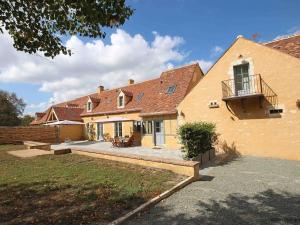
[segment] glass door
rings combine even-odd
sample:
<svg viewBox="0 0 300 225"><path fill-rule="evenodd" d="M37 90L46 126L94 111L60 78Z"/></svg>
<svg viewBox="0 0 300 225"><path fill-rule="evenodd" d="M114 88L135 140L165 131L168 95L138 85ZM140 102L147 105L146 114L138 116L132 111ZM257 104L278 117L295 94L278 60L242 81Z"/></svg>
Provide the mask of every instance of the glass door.
<svg viewBox="0 0 300 225"><path fill-rule="evenodd" d="M104 140L103 135L103 123L97 123L97 129L98 139L99 141L103 141Z"/></svg>
<svg viewBox="0 0 300 225"><path fill-rule="evenodd" d="M155 145L158 146L163 145L164 143L164 132L163 121L161 120L157 121L154 121L154 125L155 137Z"/></svg>
<svg viewBox="0 0 300 225"><path fill-rule="evenodd" d="M235 91L235 95L238 96L249 94L250 94L250 88L249 69L249 64L241 64L243 65L238 65L233 67L234 71L234 79Z"/></svg>

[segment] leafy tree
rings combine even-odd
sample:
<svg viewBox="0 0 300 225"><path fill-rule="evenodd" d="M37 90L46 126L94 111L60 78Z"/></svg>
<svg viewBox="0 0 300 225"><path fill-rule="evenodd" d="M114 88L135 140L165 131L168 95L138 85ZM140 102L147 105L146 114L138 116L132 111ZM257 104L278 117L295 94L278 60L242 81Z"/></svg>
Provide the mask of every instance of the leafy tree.
<svg viewBox="0 0 300 225"><path fill-rule="evenodd" d="M5 91L0 90L0 126L16 126L20 124L20 121L19 116L21 116L24 110L26 105L22 99L17 97L15 93L9 93Z"/></svg>
<svg viewBox="0 0 300 225"><path fill-rule="evenodd" d="M133 14L133 9L125 5L125 0L0 0L0 32L3 32L3 26L14 40L14 47L18 50L24 51L30 53L35 53L38 51L44 52L44 55L52 58L61 53L70 55L71 51L62 44L61 37L65 35L78 35L93 38L99 37L104 39L105 35L103 28L107 27L111 28L123 25L128 18Z"/></svg>
<svg viewBox="0 0 300 225"><path fill-rule="evenodd" d="M21 121L20 124L22 126L29 126L31 122L35 119L33 116L29 115L26 115L20 118Z"/></svg>

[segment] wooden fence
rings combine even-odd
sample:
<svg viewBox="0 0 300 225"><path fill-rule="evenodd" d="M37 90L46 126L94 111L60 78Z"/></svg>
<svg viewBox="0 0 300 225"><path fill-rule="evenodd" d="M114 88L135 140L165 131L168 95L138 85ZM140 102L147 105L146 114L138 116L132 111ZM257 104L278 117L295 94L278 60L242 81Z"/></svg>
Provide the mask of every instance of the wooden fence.
<svg viewBox="0 0 300 225"><path fill-rule="evenodd" d="M14 127L0 126L0 144L5 144L16 143L22 141L35 141L49 143L57 143L59 140L59 132L57 127L44 126L22 127Z"/></svg>

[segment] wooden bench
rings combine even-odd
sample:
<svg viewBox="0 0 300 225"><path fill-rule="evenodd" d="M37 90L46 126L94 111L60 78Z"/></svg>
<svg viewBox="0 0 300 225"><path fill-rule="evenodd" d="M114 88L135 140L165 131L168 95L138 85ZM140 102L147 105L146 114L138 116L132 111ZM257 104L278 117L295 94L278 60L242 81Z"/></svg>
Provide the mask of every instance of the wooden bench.
<svg viewBox="0 0 300 225"><path fill-rule="evenodd" d="M45 143L32 141L24 141L23 143L26 147L28 149L34 149L49 150L50 152L51 148L51 145L49 143Z"/></svg>

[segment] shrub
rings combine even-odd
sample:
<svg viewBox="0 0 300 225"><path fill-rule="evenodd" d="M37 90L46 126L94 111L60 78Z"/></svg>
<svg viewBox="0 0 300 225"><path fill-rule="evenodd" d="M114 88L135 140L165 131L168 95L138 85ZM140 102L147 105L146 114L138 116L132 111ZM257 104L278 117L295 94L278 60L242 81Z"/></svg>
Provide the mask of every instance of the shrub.
<svg viewBox="0 0 300 225"><path fill-rule="evenodd" d="M93 125L90 125L88 128L88 140L90 141L94 141L96 137L96 134L95 129Z"/></svg>
<svg viewBox="0 0 300 225"><path fill-rule="evenodd" d="M211 123L201 122L197 122L195 123L187 123L179 128L179 134L183 148L182 150L184 153L185 158L192 158L196 157L201 153L203 153L212 149L213 147L214 142L216 142L217 136L215 132L215 124Z"/></svg>

